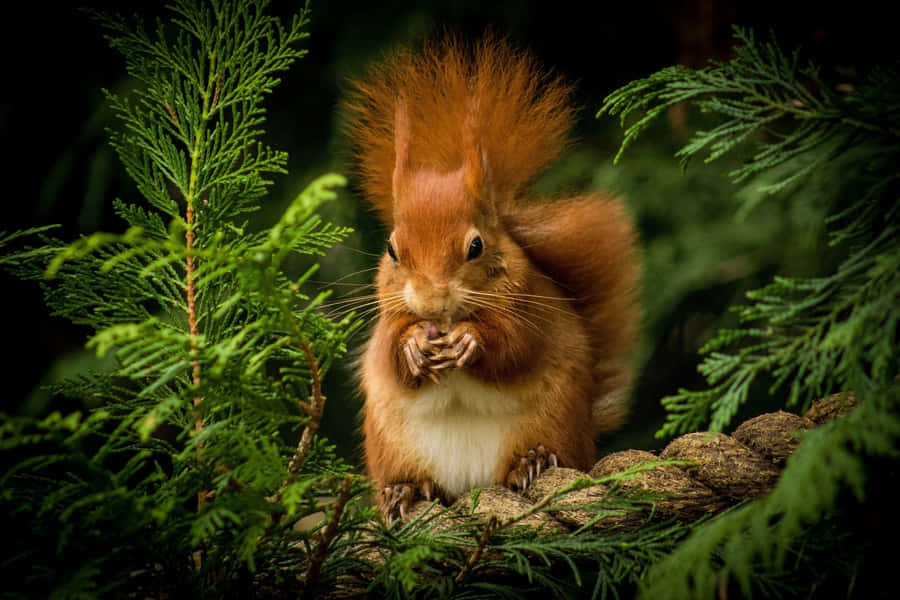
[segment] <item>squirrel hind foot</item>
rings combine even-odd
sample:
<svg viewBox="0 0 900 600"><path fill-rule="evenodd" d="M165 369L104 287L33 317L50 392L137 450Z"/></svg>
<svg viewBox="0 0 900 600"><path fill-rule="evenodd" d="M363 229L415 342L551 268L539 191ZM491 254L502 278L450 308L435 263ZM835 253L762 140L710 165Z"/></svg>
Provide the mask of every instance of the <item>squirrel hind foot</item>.
<svg viewBox="0 0 900 600"><path fill-rule="evenodd" d="M377 502L386 523L389 527L397 520L405 520L412 505L420 498L430 502L435 496L435 490L432 482L427 480L417 484L407 482L391 484L383 487L378 493Z"/></svg>

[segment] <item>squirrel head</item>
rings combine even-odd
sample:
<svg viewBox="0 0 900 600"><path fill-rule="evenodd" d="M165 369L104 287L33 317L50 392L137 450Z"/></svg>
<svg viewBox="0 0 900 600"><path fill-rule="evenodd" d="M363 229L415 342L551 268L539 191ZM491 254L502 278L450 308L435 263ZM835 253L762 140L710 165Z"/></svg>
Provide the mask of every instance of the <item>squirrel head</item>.
<svg viewBox="0 0 900 600"><path fill-rule="evenodd" d="M491 189L487 157L478 149L470 132L462 134L466 148L463 163L457 169L446 171L412 166L409 159L409 134L403 102L398 102L395 132L395 163L393 175L393 225L379 269L378 283L383 311L388 312L409 312L424 320L432 322L445 332L454 323L483 307L503 305L505 293L512 291L525 276L528 263L523 251L504 230L496 208L495 192Z"/></svg>
<svg viewBox="0 0 900 600"><path fill-rule="evenodd" d="M444 328L481 308L504 309L534 271L523 251L504 228L504 222L517 211L527 185L553 161L566 145L575 113L570 101L571 86L540 68L531 55L490 34L470 45L453 35L425 42L419 53L401 49L355 81L344 105L347 111L346 130L352 140L361 189L380 220L391 229L377 280L382 316L409 312Z"/></svg>

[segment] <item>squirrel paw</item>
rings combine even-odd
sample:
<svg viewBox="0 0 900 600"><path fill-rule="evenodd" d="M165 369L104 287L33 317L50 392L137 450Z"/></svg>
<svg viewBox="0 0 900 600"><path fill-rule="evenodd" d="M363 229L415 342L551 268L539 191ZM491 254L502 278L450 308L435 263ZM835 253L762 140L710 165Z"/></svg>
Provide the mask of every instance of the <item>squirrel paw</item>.
<svg viewBox="0 0 900 600"><path fill-rule="evenodd" d="M460 368L471 362L476 356L481 347L478 334L471 324L463 322L455 325L451 331L433 342L441 349L432 356L432 369L439 371L448 368Z"/></svg>
<svg viewBox="0 0 900 600"><path fill-rule="evenodd" d="M406 514L410 507L419 497L423 497L426 501L431 501L434 494L432 481L424 481L418 485L411 483L396 483L385 487L379 492L377 500L385 521L388 526L398 519L402 520L406 518Z"/></svg>
<svg viewBox="0 0 900 600"><path fill-rule="evenodd" d="M401 345L403 357L407 368L412 377L417 380L423 377L427 377L436 384L439 380L437 374L434 369L433 356L440 352L441 346L437 343L438 329L430 322L421 322L410 327L406 332L407 337Z"/></svg>
<svg viewBox="0 0 900 600"><path fill-rule="evenodd" d="M549 451L541 444L535 448L531 449L526 453L515 458L505 480L506 486L515 491L522 492L540 475L542 471L551 466L558 467L558 458L554 453Z"/></svg>

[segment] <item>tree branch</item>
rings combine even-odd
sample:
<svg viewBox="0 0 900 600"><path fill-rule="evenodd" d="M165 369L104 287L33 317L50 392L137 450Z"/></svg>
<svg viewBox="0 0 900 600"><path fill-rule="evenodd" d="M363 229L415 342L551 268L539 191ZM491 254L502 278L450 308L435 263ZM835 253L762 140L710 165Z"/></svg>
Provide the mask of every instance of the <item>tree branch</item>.
<svg viewBox="0 0 900 600"><path fill-rule="evenodd" d="M344 478L340 485L337 498L335 502L331 519L325 527L320 531L319 540L314 553L311 557L306 571L304 596L312 592L318 583L322 566L327 555L329 546L338 533L339 524L346 505L350 498L352 489L353 477L348 474Z"/></svg>

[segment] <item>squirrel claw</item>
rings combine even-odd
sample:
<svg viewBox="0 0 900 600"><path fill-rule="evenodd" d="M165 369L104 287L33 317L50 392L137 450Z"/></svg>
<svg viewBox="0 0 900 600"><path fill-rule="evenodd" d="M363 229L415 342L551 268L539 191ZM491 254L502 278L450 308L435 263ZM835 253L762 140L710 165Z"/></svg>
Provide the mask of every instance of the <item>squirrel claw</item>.
<svg viewBox="0 0 900 600"><path fill-rule="evenodd" d="M435 365L431 365L429 369L427 370L425 374L433 383L437 384L441 383L438 374L433 370L437 367Z"/></svg>
<svg viewBox="0 0 900 600"><path fill-rule="evenodd" d="M465 333L457 345L459 356L456 361L456 367L463 367L471 358L478 348L478 344L474 337L470 333Z"/></svg>
<svg viewBox="0 0 900 600"><path fill-rule="evenodd" d="M379 494L378 502L387 525L391 526L398 518L402 520L406 515L406 513L415 495L415 489L412 484L404 483L384 487Z"/></svg>
<svg viewBox="0 0 900 600"><path fill-rule="evenodd" d="M386 524L389 528L396 520L406 520L408 512L415 500L421 496L430 502L434 494L434 487L432 481L425 481L417 485L410 483L398 483L386 486L380 490L377 500Z"/></svg>
<svg viewBox="0 0 900 600"><path fill-rule="evenodd" d="M440 350L432 355L432 360L442 363L446 361L447 365L442 364L441 368L455 367L460 368L466 365L473 357L480 346L476 335L470 325L466 323L456 325L449 333L433 342Z"/></svg>
<svg viewBox="0 0 900 600"><path fill-rule="evenodd" d="M558 466L558 459L555 453L548 451L542 444L515 458L505 481L507 487L521 493L530 486L533 481L547 468Z"/></svg>
<svg viewBox="0 0 900 600"><path fill-rule="evenodd" d="M420 490L425 497L426 501L431 502L434 494L433 484L430 480L426 480L420 484Z"/></svg>
<svg viewBox="0 0 900 600"><path fill-rule="evenodd" d="M403 361L407 369L414 379L427 378L435 383L439 381L433 362L435 354L441 351L441 346L437 344L435 339L436 329L434 325L429 322L423 322L415 325L408 330L406 339L401 345L401 352Z"/></svg>
<svg viewBox="0 0 900 600"><path fill-rule="evenodd" d="M414 342L411 338L403 347L403 352L406 359L407 366L414 377L417 377L421 375L421 367L422 359L417 360L416 353L418 350L413 350L413 346Z"/></svg>

